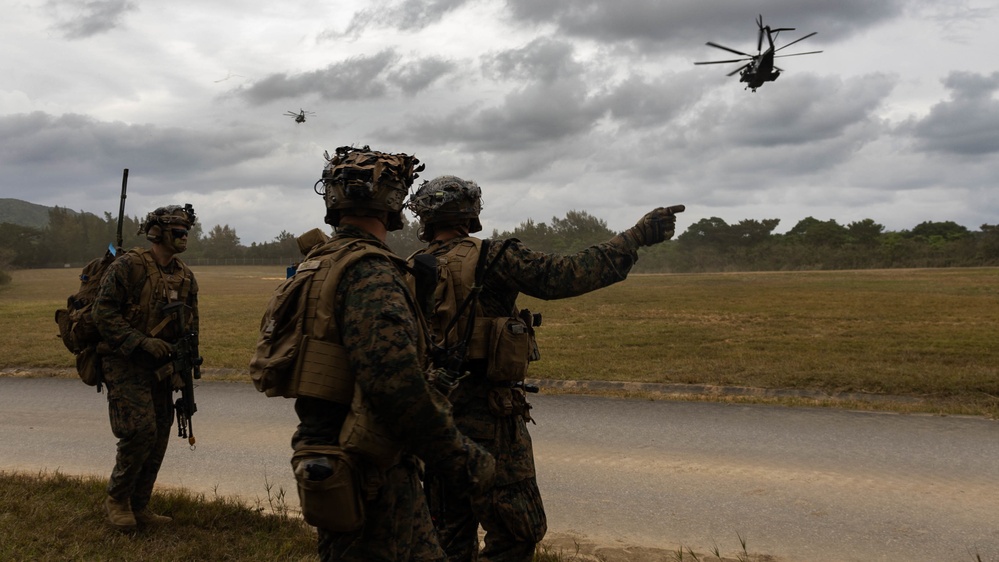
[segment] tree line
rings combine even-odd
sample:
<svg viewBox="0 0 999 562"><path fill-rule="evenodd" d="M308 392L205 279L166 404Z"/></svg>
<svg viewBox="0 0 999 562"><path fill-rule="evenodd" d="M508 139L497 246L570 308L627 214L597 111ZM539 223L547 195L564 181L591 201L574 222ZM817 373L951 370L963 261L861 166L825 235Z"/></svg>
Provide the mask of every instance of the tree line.
<svg viewBox="0 0 999 562"><path fill-rule="evenodd" d="M700 272L994 266L999 265L999 225L983 224L977 232L950 221L921 223L908 230L890 231L870 218L842 225L834 219L822 220L807 216L782 235L774 233L780 219L746 219L732 225L715 216L693 223L667 243L642 249L634 272ZM116 240L117 218L106 212L103 218L89 213L76 213L57 207L50 209L48 223L43 229L0 222L0 269L79 266L100 255ZM290 264L301 259L294 234L283 230L270 242L243 245L235 230L228 225L216 225L206 232L196 223L190 234L189 248L183 258L190 263L244 262ZM511 231L492 231L492 239L517 238L536 251L570 254L615 236L604 221L586 212L573 210L548 222L525 221ZM403 229L389 234L388 245L404 257L425 245L418 240L419 223L409 220ZM141 218L125 216L122 229L123 248L149 245L137 231Z"/></svg>

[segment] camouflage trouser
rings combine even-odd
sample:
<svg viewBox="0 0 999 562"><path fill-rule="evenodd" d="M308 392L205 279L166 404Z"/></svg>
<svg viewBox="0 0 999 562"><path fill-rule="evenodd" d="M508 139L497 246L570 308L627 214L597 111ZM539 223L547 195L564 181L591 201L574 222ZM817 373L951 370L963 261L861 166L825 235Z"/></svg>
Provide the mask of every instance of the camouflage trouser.
<svg viewBox="0 0 999 562"><path fill-rule="evenodd" d="M457 488L447 479L429 475L425 484L431 511L441 542L450 562L486 561L491 562L531 562L536 547L547 531L546 516L535 476L532 442L522 415L508 415L495 418L495 434L493 439L474 439L496 457L496 482L490 490L470 496L470 490ZM479 554L478 528L480 524L485 532L485 546Z"/></svg>
<svg viewBox="0 0 999 562"><path fill-rule="evenodd" d="M534 477L516 483L495 487L483 494L472 497L457 495L452 487L442 486L439 478L429 479L426 485L441 544L447 553L449 562L468 562L477 560L481 562L529 562L533 560L535 549L547 530L546 518L536 480ZM485 532L485 546L479 554L478 528L480 524Z"/></svg>
<svg viewBox="0 0 999 562"><path fill-rule="evenodd" d="M119 358L113 356L104 358L103 365L109 412L110 424L114 435L118 438L116 463L110 477L107 489L109 495L119 501L130 500L133 511L139 511L147 505L167 448L173 417L172 389L171 380L159 382L150 370L139 368Z"/></svg>
<svg viewBox="0 0 999 562"><path fill-rule="evenodd" d="M392 562L444 562L446 557L438 542L428 510L425 496L420 486L418 468L415 460L405 459L384 473L384 479L375 497L364 501L365 517L364 527L359 531L352 533L334 533L318 529L318 548L321 561Z"/></svg>

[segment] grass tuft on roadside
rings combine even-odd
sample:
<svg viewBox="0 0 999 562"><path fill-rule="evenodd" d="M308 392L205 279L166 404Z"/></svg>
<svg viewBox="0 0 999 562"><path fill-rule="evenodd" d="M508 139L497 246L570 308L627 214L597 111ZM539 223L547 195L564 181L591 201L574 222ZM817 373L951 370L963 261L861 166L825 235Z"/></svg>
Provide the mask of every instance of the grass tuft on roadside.
<svg viewBox="0 0 999 562"><path fill-rule="evenodd" d="M0 542L0 560L140 560L181 561L202 560L225 561L255 560L300 561L317 560L315 531L297 517L284 510L271 512L224 497L209 498L177 489L157 490L150 506L156 512L173 517L173 522L162 526L143 528L131 533L120 532L110 527L103 507L106 481L95 477L68 476L58 472L29 474L0 471L0 527L5 538Z"/></svg>

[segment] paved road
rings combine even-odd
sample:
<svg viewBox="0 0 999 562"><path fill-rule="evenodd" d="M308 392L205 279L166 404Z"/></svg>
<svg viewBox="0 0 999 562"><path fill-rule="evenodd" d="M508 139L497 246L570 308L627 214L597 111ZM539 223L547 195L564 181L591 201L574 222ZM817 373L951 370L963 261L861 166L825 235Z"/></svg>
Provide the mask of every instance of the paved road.
<svg viewBox="0 0 999 562"><path fill-rule="evenodd" d="M737 534L747 539L749 551L772 554L784 561L948 561L999 560L999 423L975 418L894 415L826 410L542 395L533 398L538 425L533 427L541 486L553 533L572 532L601 543L676 549L680 544L704 552L716 545L731 554L739 549ZM173 439L159 482L197 491L264 501L282 488L295 496L289 465L289 437L295 423L290 401L265 398L244 383L203 383L198 389L197 450L189 451L184 440ZM107 474L113 462L114 441L107 424L104 396L73 380L0 378L0 468Z"/></svg>

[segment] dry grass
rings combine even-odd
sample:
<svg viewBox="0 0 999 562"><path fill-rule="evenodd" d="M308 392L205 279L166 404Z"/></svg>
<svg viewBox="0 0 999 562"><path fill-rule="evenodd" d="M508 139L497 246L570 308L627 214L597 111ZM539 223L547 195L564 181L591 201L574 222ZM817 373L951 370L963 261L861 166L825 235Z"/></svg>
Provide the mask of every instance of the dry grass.
<svg viewBox="0 0 999 562"><path fill-rule="evenodd" d="M930 397L938 403L956 404L960 413L999 413L999 268L668 275L636 275L617 285L576 298L544 302L522 296L520 305L543 313L544 323L537 331L543 360L532 365L530 376L541 379L631 381L817 390L829 393L858 392ZM285 276L283 267L196 267L201 292L202 350L207 370L245 371L255 342L261 312L270 294ZM53 312L76 287L75 270L30 270L13 272L13 282L0 290L1 367L72 367L72 358L57 340Z"/></svg>
<svg viewBox="0 0 999 562"><path fill-rule="evenodd" d="M90 477L76 477L59 474L19 474L0 471L0 528L4 529L0 547L0 560L60 561L71 560L151 560L168 561L317 560L315 532L298 518L284 513L264 513L259 509L222 497L208 498L181 490L156 491L151 506L157 512L172 516L175 520L168 525L141 529L132 533L123 533L113 529L107 522L102 503L106 496L106 481Z"/></svg>

